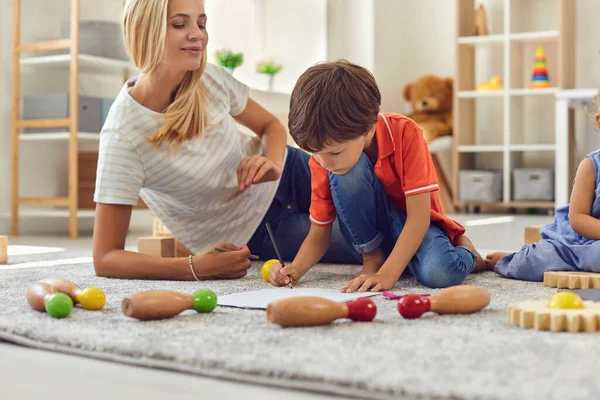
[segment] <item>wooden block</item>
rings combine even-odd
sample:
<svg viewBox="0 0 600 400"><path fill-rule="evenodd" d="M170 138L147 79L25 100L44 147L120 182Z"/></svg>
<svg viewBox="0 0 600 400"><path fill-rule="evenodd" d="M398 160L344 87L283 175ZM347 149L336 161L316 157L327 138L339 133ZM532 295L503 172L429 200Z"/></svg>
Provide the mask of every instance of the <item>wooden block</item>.
<svg viewBox="0 0 600 400"><path fill-rule="evenodd" d="M188 257L190 254L193 255L182 243L175 239L175 257Z"/></svg>
<svg viewBox="0 0 600 400"><path fill-rule="evenodd" d="M172 237L143 237L138 239L138 253L158 257L175 257L175 239Z"/></svg>
<svg viewBox="0 0 600 400"><path fill-rule="evenodd" d="M159 257L188 257L191 253L186 247L173 237L161 236L163 237L143 237L138 239L138 253Z"/></svg>
<svg viewBox="0 0 600 400"><path fill-rule="evenodd" d="M541 240L541 236L539 232L541 228L541 226L526 226L525 229L524 236L525 244L528 244L535 243Z"/></svg>
<svg viewBox="0 0 600 400"><path fill-rule="evenodd" d="M8 250L8 236L0 236L0 264L6 264L8 261L8 256L7 252Z"/></svg>
<svg viewBox="0 0 600 400"><path fill-rule="evenodd" d="M565 331L574 333L579 332L592 332L600 330L600 303L585 301L583 309L557 309L547 308L548 301L542 300L540 301L529 301L514 303L510 304L508 308L508 321L512 325L528 329L543 330L557 332Z"/></svg>
<svg viewBox="0 0 600 400"><path fill-rule="evenodd" d="M575 289L581 289L600 288L600 274L596 273L580 272L554 271L549 271L544 273L544 285L549 287Z"/></svg>

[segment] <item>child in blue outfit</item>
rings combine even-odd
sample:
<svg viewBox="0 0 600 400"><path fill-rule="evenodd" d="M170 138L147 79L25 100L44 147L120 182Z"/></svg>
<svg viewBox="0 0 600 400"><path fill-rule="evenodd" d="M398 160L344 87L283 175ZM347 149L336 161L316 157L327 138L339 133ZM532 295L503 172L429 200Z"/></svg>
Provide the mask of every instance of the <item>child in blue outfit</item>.
<svg viewBox="0 0 600 400"><path fill-rule="evenodd" d="M542 238L539 242L524 246L518 253L494 253L487 256L486 263L488 269L494 270L502 276L509 278L532 281L543 281L544 271L567 271L600 272L600 150L596 150L587 156L580 164L577 172L569 205L558 208L553 222L541 228L540 233ZM597 127L600 131L600 108L595 117ZM600 95L596 100L600 100Z"/></svg>

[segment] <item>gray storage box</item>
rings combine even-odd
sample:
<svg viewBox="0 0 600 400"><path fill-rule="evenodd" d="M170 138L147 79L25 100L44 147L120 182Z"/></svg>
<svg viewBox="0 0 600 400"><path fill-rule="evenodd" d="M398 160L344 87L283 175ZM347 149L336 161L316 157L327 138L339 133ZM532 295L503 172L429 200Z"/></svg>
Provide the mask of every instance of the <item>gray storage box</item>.
<svg viewBox="0 0 600 400"><path fill-rule="evenodd" d="M67 93L62 94L52 94L25 96L23 106L23 119L46 119L65 118L69 117L69 97ZM101 129L102 111L102 99L83 96L79 96L79 132L94 133L99 133ZM24 133L56 132L57 128L44 128L42 129L25 129Z"/></svg>
<svg viewBox="0 0 600 400"><path fill-rule="evenodd" d="M101 126L103 127L106 120L111 107L114 102L114 99L106 98L102 98L104 99L101 99L102 104L101 119Z"/></svg>
<svg viewBox="0 0 600 400"><path fill-rule="evenodd" d="M554 174L552 169L515 169L513 172L513 178L514 182L513 189L513 198L517 201L529 200L544 201L550 201L554 200Z"/></svg>
<svg viewBox="0 0 600 400"><path fill-rule="evenodd" d="M117 23L106 21L80 21L79 32L80 39L79 52L82 54L129 61L129 57L125 51L121 25ZM61 24L61 36L64 38L70 38L70 22L65 22Z"/></svg>
<svg viewBox="0 0 600 400"><path fill-rule="evenodd" d="M464 201L472 201L486 203L498 202L502 200L503 184L503 175L502 171L490 170L461 170L459 173L459 200Z"/></svg>

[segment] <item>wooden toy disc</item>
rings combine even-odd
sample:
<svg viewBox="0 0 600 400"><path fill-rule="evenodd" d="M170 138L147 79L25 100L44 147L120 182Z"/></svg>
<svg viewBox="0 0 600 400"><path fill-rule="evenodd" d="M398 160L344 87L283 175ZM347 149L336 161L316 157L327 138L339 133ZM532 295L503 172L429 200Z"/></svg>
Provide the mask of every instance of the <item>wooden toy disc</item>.
<svg viewBox="0 0 600 400"><path fill-rule="evenodd" d="M548 300L538 300L513 303L508 306L508 320L510 324L528 329L532 328L536 330L549 330L555 332L565 331L570 332L592 332L600 330L600 303L587 301L584 302L585 309L555 309L547 308Z"/></svg>
<svg viewBox="0 0 600 400"><path fill-rule="evenodd" d="M577 289L600 288L600 274L596 273L580 272L551 271L544 273L544 285L546 286L560 288Z"/></svg>

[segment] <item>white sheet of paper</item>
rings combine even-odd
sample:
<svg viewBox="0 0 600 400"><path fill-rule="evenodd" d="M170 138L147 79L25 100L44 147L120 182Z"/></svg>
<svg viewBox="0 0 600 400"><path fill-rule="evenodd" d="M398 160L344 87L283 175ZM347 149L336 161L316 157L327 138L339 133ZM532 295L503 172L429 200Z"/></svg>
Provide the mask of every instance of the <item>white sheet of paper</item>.
<svg viewBox="0 0 600 400"><path fill-rule="evenodd" d="M269 303L279 300L295 297L313 296L325 298L338 302L346 302L360 298L375 296L381 294L372 292L358 293L342 293L334 290L314 288L292 288L283 287L281 288L274 288L255 291L237 293L218 297L218 305L221 306L242 308L255 309L266 309Z"/></svg>

